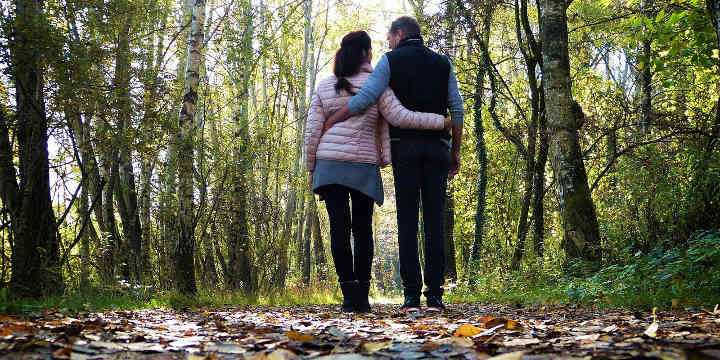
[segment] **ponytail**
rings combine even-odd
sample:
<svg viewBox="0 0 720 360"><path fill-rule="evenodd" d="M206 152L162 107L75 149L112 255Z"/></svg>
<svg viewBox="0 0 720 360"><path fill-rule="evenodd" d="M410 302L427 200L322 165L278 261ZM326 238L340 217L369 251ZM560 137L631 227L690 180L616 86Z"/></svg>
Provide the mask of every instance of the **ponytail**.
<svg viewBox="0 0 720 360"><path fill-rule="evenodd" d="M358 73L364 61L363 51L370 51L371 47L371 40L368 34L364 31L353 31L344 36L341 42L341 46L336 53L333 71L338 80L334 88L338 94L342 89L353 95L355 94L352 84L345 78Z"/></svg>

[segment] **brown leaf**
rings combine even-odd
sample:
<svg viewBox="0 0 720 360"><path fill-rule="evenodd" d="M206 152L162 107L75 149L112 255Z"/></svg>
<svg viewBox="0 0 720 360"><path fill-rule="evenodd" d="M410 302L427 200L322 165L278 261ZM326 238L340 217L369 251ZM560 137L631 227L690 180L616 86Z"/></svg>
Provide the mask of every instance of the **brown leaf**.
<svg viewBox="0 0 720 360"><path fill-rule="evenodd" d="M58 349L52 353L52 357L55 359L70 359L71 357L72 351L71 347L64 347Z"/></svg>
<svg viewBox="0 0 720 360"><path fill-rule="evenodd" d="M312 342L317 341L315 337L311 335L301 334L299 332L295 331L288 331L284 334L292 340L302 342Z"/></svg>

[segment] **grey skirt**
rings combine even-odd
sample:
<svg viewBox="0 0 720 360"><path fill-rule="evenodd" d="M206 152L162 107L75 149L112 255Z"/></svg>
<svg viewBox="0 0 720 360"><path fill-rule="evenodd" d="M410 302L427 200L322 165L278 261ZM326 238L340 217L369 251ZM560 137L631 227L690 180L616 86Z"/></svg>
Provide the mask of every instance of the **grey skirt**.
<svg viewBox="0 0 720 360"><path fill-rule="evenodd" d="M376 164L363 163L321 159L317 159L314 172L313 181L313 191L318 194L317 189L323 186L333 184L342 185L358 191L370 197L380 206L384 203L384 194L382 180L380 173L380 167ZM324 200L321 196L320 200Z"/></svg>

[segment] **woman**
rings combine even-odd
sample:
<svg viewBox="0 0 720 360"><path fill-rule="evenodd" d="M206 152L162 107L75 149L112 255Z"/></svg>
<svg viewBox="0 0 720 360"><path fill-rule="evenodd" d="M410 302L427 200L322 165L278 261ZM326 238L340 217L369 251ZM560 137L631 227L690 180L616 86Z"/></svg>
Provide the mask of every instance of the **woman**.
<svg viewBox="0 0 720 360"><path fill-rule="evenodd" d="M371 39L365 31L354 31L343 37L340 48L335 55L334 74L319 83L310 105L305 134L306 165L313 190L325 201L330 221L331 251L343 295L342 312L370 312L370 306L368 300L373 252L372 226L373 202L382 205L384 196L379 166L385 167L391 163L389 131L387 120L395 126L402 127L441 130L450 123L442 115L413 112L404 108L389 88L385 91L376 104L370 107L366 112L334 125L323 134L323 127L326 119L348 101L362 86L372 71L370 63L372 58ZM354 238L354 255L350 245L351 230Z"/></svg>

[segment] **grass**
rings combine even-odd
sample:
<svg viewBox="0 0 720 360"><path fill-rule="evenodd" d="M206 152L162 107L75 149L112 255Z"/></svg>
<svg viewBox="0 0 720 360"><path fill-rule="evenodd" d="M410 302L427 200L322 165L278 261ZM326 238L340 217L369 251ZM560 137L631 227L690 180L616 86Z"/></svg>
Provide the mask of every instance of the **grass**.
<svg viewBox="0 0 720 360"><path fill-rule="evenodd" d="M578 262L564 268L551 264L530 266L535 271L509 272L495 269L475 277L472 286L458 285L446 291L446 302L474 302L512 304L518 306L535 304L556 305L572 305L586 307L627 307L639 309L658 307L662 309L713 307L720 302L720 230L701 232L681 247L660 246L645 253L627 250L628 258L594 272L592 266ZM342 300L336 285L319 285L308 288L290 287L283 293L274 293L250 297L237 293L222 291L206 291L191 297L168 293L159 293L149 287L134 287L121 283L122 286L79 290L65 295L32 300L13 300L8 298L6 289L0 290L0 312L30 313L48 309L65 309L75 311L97 311L107 309L133 309L166 308L184 309L198 307L218 308L242 305L288 305L337 304ZM399 303L399 298L387 298L375 293L375 303Z"/></svg>
<svg viewBox="0 0 720 360"><path fill-rule="evenodd" d="M307 289L280 294L272 294L257 296L247 296L237 292L221 291L202 291L194 296L190 296L173 293L166 293L160 294L151 290L131 291L120 291L101 288L89 288L79 290L60 296L51 296L38 299L9 299L6 295L0 294L0 312L27 314L48 310L87 311L100 311L109 309L122 310L129 310L163 308L184 309L202 307L224 307L250 305L290 305L331 304L338 303L340 298L338 294L331 289Z"/></svg>

